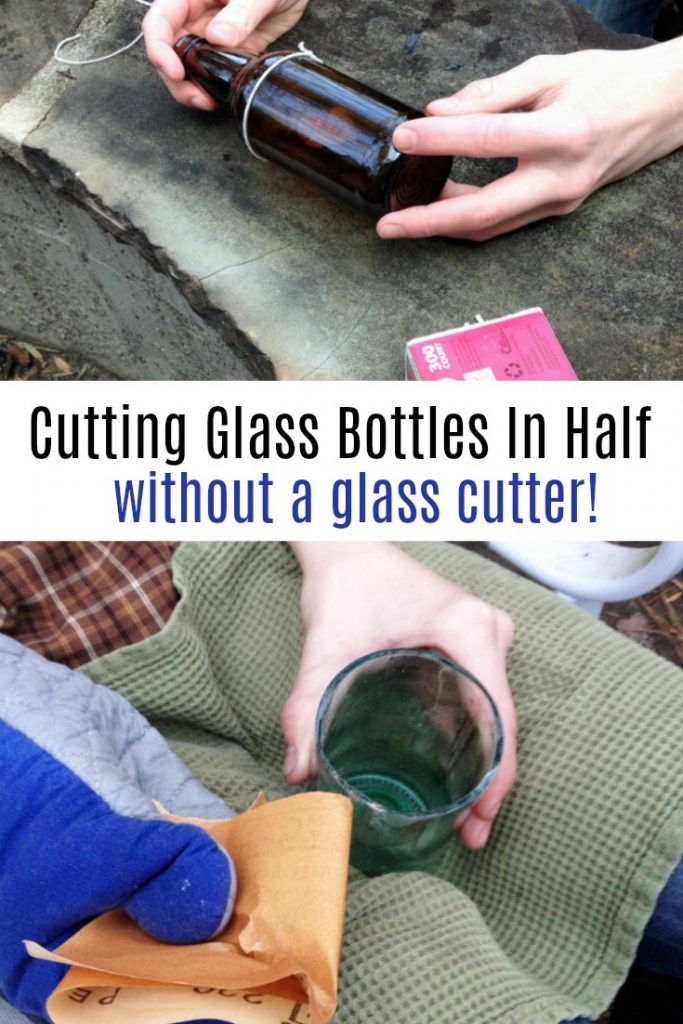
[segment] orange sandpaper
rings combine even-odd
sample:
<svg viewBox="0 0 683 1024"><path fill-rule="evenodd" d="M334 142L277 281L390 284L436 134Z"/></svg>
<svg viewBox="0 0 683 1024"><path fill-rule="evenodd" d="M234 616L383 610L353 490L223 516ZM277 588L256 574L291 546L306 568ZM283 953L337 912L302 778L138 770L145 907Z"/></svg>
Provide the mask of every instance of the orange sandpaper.
<svg viewBox="0 0 683 1024"><path fill-rule="evenodd" d="M165 817L202 826L231 854L237 874L238 888L234 912L226 929L209 942L183 946L167 945L150 938L122 911L112 911L92 921L52 953L32 942L25 943L31 955L71 964L70 970L47 1002L47 1010L55 1024L144 1024L173 1024L180 1021L212 1018L239 1024L327 1024L334 1013L345 907L352 810L347 798L329 793L307 793L268 803L261 801L240 816L222 822Z"/></svg>

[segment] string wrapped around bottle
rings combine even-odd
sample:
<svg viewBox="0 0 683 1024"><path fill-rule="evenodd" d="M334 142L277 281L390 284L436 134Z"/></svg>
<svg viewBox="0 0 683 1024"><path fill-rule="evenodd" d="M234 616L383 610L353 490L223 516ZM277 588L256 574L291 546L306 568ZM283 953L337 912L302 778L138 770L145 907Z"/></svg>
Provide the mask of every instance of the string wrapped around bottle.
<svg viewBox="0 0 683 1024"><path fill-rule="evenodd" d="M448 177L453 158L408 155L397 151L392 141L395 128L404 121L424 116L421 112L331 67L301 44L297 50L265 52L258 55L216 48L200 37L189 34L176 41L175 50L185 66L186 77L195 83L240 125L244 142L252 156L282 164L375 218L407 206L430 203L438 197Z"/></svg>
<svg viewBox="0 0 683 1024"><path fill-rule="evenodd" d="M449 157L430 157L401 154L392 143L394 129L404 121L423 116L421 112L328 66L301 42L297 49L257 55L217 49L195 35L185 35L176 42L175 49L185 67L186 75L212 97L219 107L234 115L240 125L244 144L253 158L281 163L377 219L385 213L414 205L431 203L438 197L448 177L453 160ZM129 42L105 55L73 59L62 55L63 48L81 38L81 32L60 41L54 49L54 60L67 65L91 65L112 59L133 48L144 35L141 31ZM141 6L152 7L151 0L133 0Z"/></svg>
<svg viewBox="0 0 683 1024"><path fill-rule="evenodd" d="M265 157L261 156L253 147L249 138L248 123L250 110L260 87L271 73L284 62L303 57L307 57L318 63L324 63L314 53L306 48L302 40L298 45L298 50L282 55L266 68L251 91L246 101L242 118L242 137L246 147L254 158L265 161Z"/></svg>

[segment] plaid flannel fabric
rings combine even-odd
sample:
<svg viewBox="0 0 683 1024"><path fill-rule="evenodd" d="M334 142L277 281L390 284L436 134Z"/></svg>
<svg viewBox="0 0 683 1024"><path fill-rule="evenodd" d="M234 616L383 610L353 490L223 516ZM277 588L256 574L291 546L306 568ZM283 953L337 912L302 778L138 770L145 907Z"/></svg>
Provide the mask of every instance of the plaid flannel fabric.
<svg viewBox="0 0 683 1024"><path fill-rule="evenodd" d="M0 542L0 630L52 660L78 667L119 647L135 643L160 630L170 616L177 600L171 573L171 555L176 545L167 543L84 542Z"/></svg>

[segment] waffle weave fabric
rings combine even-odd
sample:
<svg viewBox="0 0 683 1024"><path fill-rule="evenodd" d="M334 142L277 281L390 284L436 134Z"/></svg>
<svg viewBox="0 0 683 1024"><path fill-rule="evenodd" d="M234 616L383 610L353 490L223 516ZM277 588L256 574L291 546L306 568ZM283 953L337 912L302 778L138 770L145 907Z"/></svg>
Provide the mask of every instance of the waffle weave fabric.
<svg viewBox="0 0 683 1024"><path fill-rule="evenodd" d="M683 852L683 672L616 634L551 593L451 544L405 545L407 551L433 569L512 614L517 632L508 664L519 717L519 775L484 852L468 853L454 837L436 876L417 873L369 878L351 871L336 1024L415 1024L551 1024L583 1015L595 1017L606 1008L624 978L658 894ZM240 811L262 787L270 800L291 793L280 776L284 751L277 716L295 674L303 634L298 611L300 576L295 560L285 545L245 544L182 544L174 558L174 579L182 599L162 633L89 664L84 670L96 681L118 690L160 729L198 778Z"/></svg>

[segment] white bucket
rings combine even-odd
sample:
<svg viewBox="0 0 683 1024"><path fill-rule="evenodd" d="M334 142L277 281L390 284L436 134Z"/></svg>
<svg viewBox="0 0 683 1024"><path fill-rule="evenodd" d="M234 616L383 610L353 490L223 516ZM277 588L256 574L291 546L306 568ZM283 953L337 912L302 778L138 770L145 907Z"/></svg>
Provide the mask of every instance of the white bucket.
<svg viewBox="0 0 683 1024"><path fill-rule="evenodd" d="M642 547L630 547L607 542L585 542L528 541L524 542L489 542L489 548L536 580L556 590L593 614L599 615L603 602L628 600L646 593L683 571L683 542L663 542Z"/></svg>

